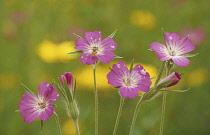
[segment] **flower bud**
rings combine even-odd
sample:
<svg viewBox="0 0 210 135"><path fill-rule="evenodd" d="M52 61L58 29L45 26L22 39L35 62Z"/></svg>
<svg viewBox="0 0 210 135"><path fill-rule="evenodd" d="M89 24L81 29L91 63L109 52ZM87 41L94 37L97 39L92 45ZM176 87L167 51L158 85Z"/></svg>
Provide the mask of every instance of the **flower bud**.
<svg viewBox="0 0 210 135"><path fill-rule="evenodd" d="M165 83L164 87L170 87L176 85L181 79L181 78L179 74L180 73L174 72L172 73L165 78L159 82L160 85L166 82L170 82L166 84Z"/></svg>
<svg viewBox="0 0 210 135"><path fill-rule="evenodd" d="M68 88L71 93L72 94L74 90L74 78L72 74L73 73L67 72L59 76L60 81L63 87L65 88L66 83L68 87Z"/></svg>

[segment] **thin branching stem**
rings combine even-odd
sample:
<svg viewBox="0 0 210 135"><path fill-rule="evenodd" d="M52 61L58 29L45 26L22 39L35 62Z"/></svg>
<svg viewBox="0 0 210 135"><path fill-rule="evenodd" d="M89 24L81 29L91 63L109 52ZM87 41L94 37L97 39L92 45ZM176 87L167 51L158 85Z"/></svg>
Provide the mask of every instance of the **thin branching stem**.
<svg viewBox="0 0 210 135"><path fill-rule="evenodd" d="M114 135L116 135L119 123L119 122L121 115L122 110L125 98L121 96L119 108L116 120L114 129L113 134Z"/></svg>
<svg viewBox="0 0 210 135"><path fill-rule="evenodd" d="M137 104L135 109L132 122L130 131L129 135L133 135L135 125L138 114L140 107L144 101L143 99L143 95L142 94L141 98Z"/></svg>
<svg viewBox="0 0 210 135"><path fill-rule="evenodd" d="M98 135L98 93L97 89L96 76L96 64L97 66L96 62L93 66L93 71L94 83L94 87L95 101L95 135Z"/></svg>
<svg viewBox="0 0 210 135"><path fill-rule="evenodd" d="M74 120L74 123L76 130L77 135L80 135L79 125L78 124L78 120Z"/></svg>
<svg viewBox="0 0 210 135"><path fill-rule="evenodd" d="M62 135L60 124L58 116L56 112L54 112L54 114L57 126L59 135Z"/></svg>
<svg viewBox="0 0 210 135"><path fill-rule="evenodd" d="M163 95L162 106L161 119L160 128L159 135L163 135L164 123L165 118L166 104L167 95L167 91L163 91ZM170 68L167 68L166 66L166 75L167 77L170 73Z"/></svg>

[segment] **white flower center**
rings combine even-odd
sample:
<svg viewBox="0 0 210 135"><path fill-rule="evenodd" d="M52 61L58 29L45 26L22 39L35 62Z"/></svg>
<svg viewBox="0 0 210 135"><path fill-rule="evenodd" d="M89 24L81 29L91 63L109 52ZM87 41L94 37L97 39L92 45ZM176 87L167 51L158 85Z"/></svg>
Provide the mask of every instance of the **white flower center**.
<svg viewBox="0 0 210 135"><path fill-rule="evenodd" d="M46 103L38 103L39 108L42 109L46 108Z"/></svg>
<svg viewBox="0 0 210 135"><path fill-rule="evenodd" d="M124 75L122 79L122 83L124 87L127 87L132 88L137 86L137 81L135 77L136 76L134 76L130 74L126 74L128 75Z"/></svg>
<svg viewBox="0 0 210 135"><path fill-rule="evenodd" d="M103 55L104 47L105 46L101 45L101 42L99 38L98 40L96 39L94 40L92 40L92 41L89 45L87 49L87 52L91 54L93 56L95 56L99 54L99 55Z"/></svg>

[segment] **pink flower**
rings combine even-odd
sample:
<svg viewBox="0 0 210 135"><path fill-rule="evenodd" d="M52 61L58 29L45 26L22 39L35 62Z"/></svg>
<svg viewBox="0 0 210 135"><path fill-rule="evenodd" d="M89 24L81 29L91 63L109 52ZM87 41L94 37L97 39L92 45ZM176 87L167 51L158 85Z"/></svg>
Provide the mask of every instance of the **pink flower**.
<svg viewBox="0 0 210 135"><path fill-rule="evenodd" d="M27 92L22 96L22 100L19 102L20 114L23 119L24 117L24 122L29 123L33 121L37 118L40 117L40 119L44 121L48 120L51 115L53 114L54 110L54 108L52 104L53 103L56 101L59 96L60 95L56 92L56 88L46 82L41 82L38 88L38 97L32 94Z"/></svg>
<svg viewBox="0 0 210 135"><path fill-rule="evenodd" d="M112 60L114 59L114 53L111 51L114 50L117 48L117 43L115 43L113 39L110 37L108 37L103 40L101 40L101 36L102 36L100 31L94 31L92 32L86 32L85 35L86 39L77 39L75 45L76 43L76 45L75 49L82 50L83 52L83 53L80 57L80 61L84 64L90 65L93 64L98 60L102 62L107 64L108 63Z"/></svg>
<svg viewBox="0 0 210 135"><path fill-rule="evenodd" d="M189 59L182 55L184 54L194 50L195 48L191 41L188 37L181 39L180 40L180 35L176 33L172 33L166 32L164 36L165 41L166 45L166 46L160 43L156 42L154 42L150 44L150 48L154 51L155 51L160 61L172 60L177 66L183 67L184 66L188 66L190 62Z"/></svg>
<svg viewBox="0 0 210 135"><path fill-rule="evenodd" d="M73 90L74 92L74 79L72 73L68 72L65 73L59 76L60 81L64 88L65 84L67 84L68 88L72 94Z"/></svg>
<svg viewBox="0 0 210 135"><path fill-rule="evenodd" d="M176 85L181 79L180 75L178 74L180 73L174 72L172 73L158 83L161 84L163 83L171 80L171 82L164 86L166 87L170 87Z"/></svg>
<svg viewBox="0 0 210 135"><path fill-rule="evenodd" d="M150 76L144 69L141 65L136 65L130 72L123 61L119 61L118 64L114 64L112 67L112 71L111 71L107 74L108 82L109 84L120 87L120 93L123 97L128 98L134 99L135 98L138 96L138 92L136 91L140 91L147 92L150 88L151 83L150 78Z"/></svg>

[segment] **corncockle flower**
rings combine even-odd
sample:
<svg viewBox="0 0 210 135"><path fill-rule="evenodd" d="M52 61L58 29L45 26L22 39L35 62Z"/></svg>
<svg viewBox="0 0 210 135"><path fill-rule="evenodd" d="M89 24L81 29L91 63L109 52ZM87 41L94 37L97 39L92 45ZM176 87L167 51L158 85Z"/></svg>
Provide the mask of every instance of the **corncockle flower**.
<svg viewBox="0 0 210 135"><path fill-rule="evenodd" d="M138 92L136 91L140 91L147 92L150 88L151 83L150 78L150 76L144 69L141 65L136 65L130 72L123 61L119 61L118 64L114 64L111 71L107 74L108 82L109 84L120 87L120 93L123 97L128 98L134 99L135 98L138 96Z"/></svg>
<svg viewBox="0 0 210 135"><path fill-rule="evenodd" d="M114 59L114 53L111 51L114 50L117 48L117 43L115 43L113 39L110 37L104 38L106 39L101 40L102 35L100 31L94 31L92 32L86 32L85 34L85 38L87 39L80 38L82 39L77 39L75 43L76 45L75 49L82 50L83 52L83 53L80 57L80 61L84 64L90 65L93 64L98 60L102 62L107 64L108 63L112 60Z"/></svg>
<svg viewBox="0 0 210 135"><path fill-rule="evenodd" d="M154 51L155 51L160 61L172 60L177 66L183 67L184 66L188 66L190 62L185 56L183 56L184 54L194 50L195 48L191 41L188 37L181 39L180 40L180 35L176 33L171 33L167 32L164 34L164 38L166 45L166 46L162 44L157 42L152 42L154 43L150 44L150 48Z"/></svg>
<svg viewBox="0 0 210 135"><path fill-rule="evenodd" d="M37 118L40 117L40 119L44 121L48 120L50 116L54 113L54 106L51 104L53 103L58 99L59 95L56 90L56 88L51 85L53 84L49 84L46 82L41 82L38 88L38 97L30 93L26 92L22 97L22 101L19 102L20 114L23 119L24 117L24 122L29 123L33 121Z"/></svg>
<svg viewBox="0 0 210 135"><path fill-rule="evenodd" d="M172 73L159 82L159 84L162 84L163 83L171 80L171 82L170 82L163 87L170 87L176 85L181 79L180 74L176 72L174 72Z"/></svg>
<svg viewBox="0 0 210 135"><path fill-rule="evenodd" d="M74 79L72 73L68 72L65 73L61 75L59 75L59 78L61 83L63 87L64 87L66 83L71 94L73 94L74 88Z"/></svg>

